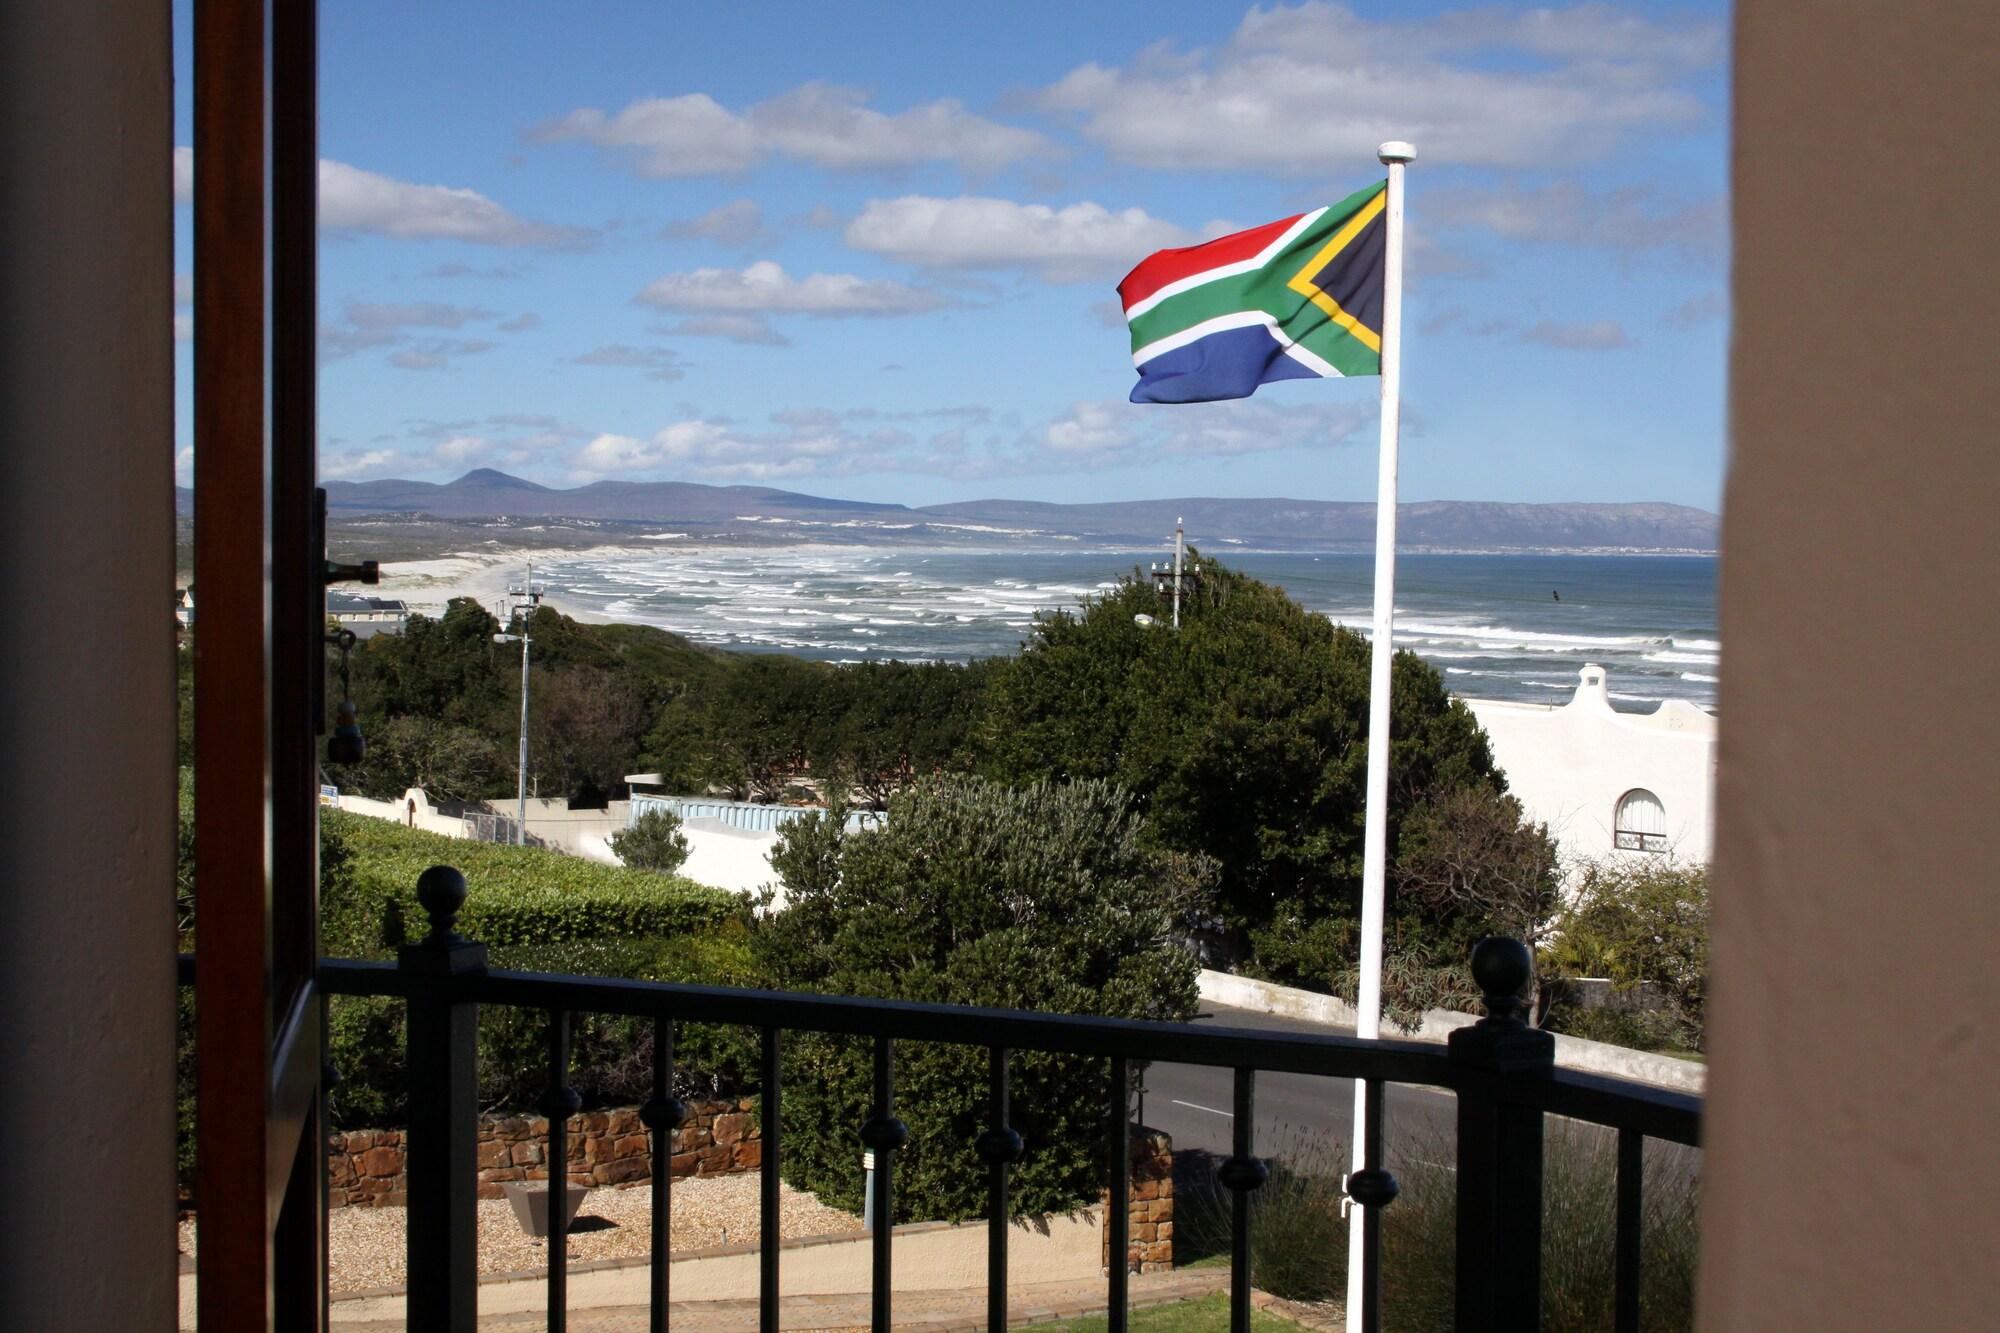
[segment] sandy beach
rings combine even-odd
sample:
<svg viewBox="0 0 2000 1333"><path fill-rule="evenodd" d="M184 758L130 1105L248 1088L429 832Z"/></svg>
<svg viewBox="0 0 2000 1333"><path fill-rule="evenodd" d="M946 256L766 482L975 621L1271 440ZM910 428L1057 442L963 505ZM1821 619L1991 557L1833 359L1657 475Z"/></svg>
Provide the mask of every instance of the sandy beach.
<svg viewBox="0 0 2000 1333"><path fill-rule="evenodd" d="M577 549L500 548L458 552L440 558L385 562L376 595L404 601L412 611L435 617L455 598L471 597L498 616L510 585L517 586L526 575L528 561L656 553L657 548L612 544L604 547ZM543 603L576 620L591 623L609 623L612 618L579 606L566 605L554 598L545 598Z"/></svg>

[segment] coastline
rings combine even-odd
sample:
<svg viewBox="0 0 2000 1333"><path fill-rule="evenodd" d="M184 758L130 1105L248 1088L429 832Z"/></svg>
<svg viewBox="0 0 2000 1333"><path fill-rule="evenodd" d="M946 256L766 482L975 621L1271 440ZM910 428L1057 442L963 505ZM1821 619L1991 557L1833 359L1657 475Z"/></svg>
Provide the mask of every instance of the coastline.
<svg viewBox="0 0 2000 1333"><path fill-rule="evenodd" d="M430 559L384 562L375 595L404 601L412 612L438 616L452 599L469 597L494 612L509 588L527 575L527 561L653 553L659 548L620 544L578 549L524 547L458 552ZM612 617L550 597L543 603L580 622L598 624L619 623Z"/></svg>

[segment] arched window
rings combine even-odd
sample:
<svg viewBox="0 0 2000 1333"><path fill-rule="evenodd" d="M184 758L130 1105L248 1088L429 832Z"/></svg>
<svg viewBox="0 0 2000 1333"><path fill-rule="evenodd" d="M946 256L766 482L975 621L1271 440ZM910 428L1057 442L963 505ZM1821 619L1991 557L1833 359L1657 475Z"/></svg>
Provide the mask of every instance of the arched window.
<svg viewBox="0 0 2000 1333"><path fill-rule="evenodd" d="M1652 852L1666 852L1668 848L1664 808L1658 797L1647 789L1631 789L1620 798L1616 807L1614 839L1616 847L1621 850Z"/></svg>

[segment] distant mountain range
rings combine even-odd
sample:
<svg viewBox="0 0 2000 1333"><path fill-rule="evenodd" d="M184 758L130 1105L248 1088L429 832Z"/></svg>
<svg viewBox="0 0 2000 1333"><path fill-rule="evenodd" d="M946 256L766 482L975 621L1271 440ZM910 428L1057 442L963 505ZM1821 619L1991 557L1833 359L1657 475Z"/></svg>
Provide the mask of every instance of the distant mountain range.
<svg viewBox="0 0 2000 1333"><path fill-rule="evenodd" d="M601 481L571 489L551 488L494 470L481 468L446 484L395 480L326 483L331 519L402 515L455 521L539 519L625 525L663 525L685 530L686 536L912 543L999 541L1014 543L1083 541L1156 545L1184 518L1190 540L1200 545L1322 549L1368 548L1374 536L1374 504L1270 498L1200 498L1072 504L996 499L917 507L819 497L764 487ZM1505 503L1472 501L1427 501L1399 506L1398 535L1400 547L1467 551L1552 550L1714 551L1720 520L1705 510L1665 503ZM184 512L193 495L181 491Z"/></svg>

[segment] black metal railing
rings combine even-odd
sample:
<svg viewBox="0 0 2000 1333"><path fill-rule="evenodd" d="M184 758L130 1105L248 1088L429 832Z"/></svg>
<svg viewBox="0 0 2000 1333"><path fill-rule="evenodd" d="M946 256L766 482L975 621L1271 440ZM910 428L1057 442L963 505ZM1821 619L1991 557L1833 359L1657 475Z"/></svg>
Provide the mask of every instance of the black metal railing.
<svg viewBox="0 0 2000 1333"><path fill-rule="evenodd" d="M565 1329L568 1119L579 1103L568 1083L570 1014L587 1013L653 1018L653 1086L640 1118L652 1134L651 1328L668 1328L672 1145L685 1108L671 1095L673 1021L745 1025L761 1032L760 1327L779 1328L783 1035L792 1031L870 1038L874 1053L872 1110L858 1137L873 1153L872 1328L892 1327L893 1160L908 1134L894 1115L895 1043L928 1040L988 1050L988 1124L973 1146L988 1168L988 1329L1008 1327L1009 1170L1025 1146L1010 1122L1010 1056L1020 1050L1102 1057L1110 1064L1107 1308L1112 1331L1128 1327L1130 1070L1140 1061L1229 1068L1234 1076L1233 1150L1216 1175L1232 1195L1231 1329L1248 1331L1251 1310L1250 1197L1269 1174L1255 1154L1254 1097L1259 1072L1360 1079L1364 1087L1364 1167L1347 1178L1348 1198L1363 1211L1362 1311L1367 1329L1380 1325L1380 1213L1395 1200L1398 1185L1382 1163L1383 1088L1393 1082L1449 1090L1457 1097L1456 1327L1472 1331L1539 1327L1544 1119L1552 1114L1617 1130L1615 1328L1638 1330L1644 1139L1698 1144L1701 1099L1671 1090L1554 1068L1554 1038L1526 1025L1522 997L1532 958L1518 941L1490 938L1475 949L1472 964L1488 1013L1477 1023L1452 1033L1446 1045L826 996L489 970L484 947L453 930L467 887L458 871L440 865L421 875L417 893L430 919L429 935L401 949L396 963L322 959L319 981L326 994L405 998L411 1083L407 1143L408 1323L411 1328L472 1331L477 1310L475 1048L479 1005L541 1010L548 1015L548 1087L537 1104L549 1122L548 1324L552 1333Z"/></svg>

